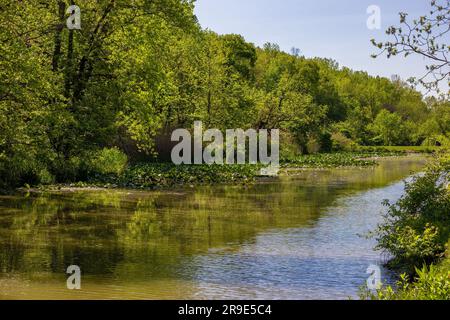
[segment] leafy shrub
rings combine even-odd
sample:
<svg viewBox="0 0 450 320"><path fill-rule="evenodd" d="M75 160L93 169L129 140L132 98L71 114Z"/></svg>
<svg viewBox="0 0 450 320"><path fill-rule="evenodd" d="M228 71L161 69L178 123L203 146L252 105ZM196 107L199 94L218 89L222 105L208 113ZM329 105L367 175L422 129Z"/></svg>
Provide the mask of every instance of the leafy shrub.
<svg viewBox="0 0 450 320"><path fill-rule="evenodd" d="M395 290L392 286L387 286L375 292L364 290L361 294L361 299L386 300L450 300L450 155L444 150L438 161L428 167L425 173L406 184L406 194L394 205L389 205L389 209L384 221L377 231L378 248L388 251L393 257L389 265L403 270L407 272L402 274ZM443 253L447 247L447 255ZM411 275L415 275L411 282Z"/></svg>
<svg viewBox="0 0 450 320"><path fill-rule="evenodd" d="M95 152L90 156L86 162L86 170L91 179L93 175L94 176L118 176L122 174L126 168L128 160L127 156L121 151L117 148L104 148L100 150Z"/></svg>
<svg viewBox="0 0 450 320"><path fill-rule="evenodd" d="M444 158L436 164L431 165L423 175L415 177L412 181L406 183L406 193L395 205L385 204L390 207L384 221L379 227L376 233L378 242L378 248L389 252L393 257L389 265L400 269L413 275L416 266L431 263L441 258L450 235L450 193L448 189L450 174L450 162Z"/></svg>
<svg viewBox="0 0 450 320"><path fill-rule="evenodd" d="M301 154L301 149L298 145L295 137L285 131L280 131L280 157L293 157L297 156Z"/></svg>
<svg viewBox="0 0 450 320"><path fill-rule="evenodd" d="M439 235L439 229L427 223L423 229L424 230L416 230L409 226L402 227L397 227L396 230L394 241L385 244L389 247L390 252L395 256L399 263L408 265L412 267L418 263L433 261L439 257L439 253L443 251L443 247L440 243L438 235ZM390 263L393 265L395 260Z"/></svg>
<svg viewBox="0 0 450 320"><path fill-rule="evenodd" d="M320 152L331 152L332 150L332 138L331 140L332 135L328 132L324 132L320 134L319 139L320 148Z"/></svg>
<svg viewBox="0 0 450 320"><path fill-rule="evenodd" d="M334 151L351 151L356 145L351 139L347 138L344 134L340 132L336 132L331 135L332 149Z"/></svg>
<svg viewBox="0 0 450 320"><path fill-rule="evenodd" d="M25 184L33 185L38 184L48 184L54 182L54 177L47 169L44 161L37 156L30 154L25 151L17 151L15 154L8 157L3 154L0 154L0 188L10 189L11 188L23 186Z"/></svg>
<svg viewBox="0 0 450 320"><path fill-rule="evenodd" d="M421 269L416 268L416 276L412 282L407 274L402 274L396 285L397 289L392 288L392 286L387 286L375 292L365 291L361 293L361 298L375 300L450 300L450 259L447 259L438 265L430 265L428 268L425 264Z"/></svg>
<svg viewBox="0 0 450 320"><path fill-rule="evenodd" d="M312 137L308 139L306 146L306 150L308 154L314 154L319 152L321 148L320 142L317 138L313 137Z"/></svg>
<svg viewBox="0 0 450 320"><path fill-rule="evenodd" d="M55 178L46 168L42 169L37 173L37 177L40 184L42 184L46 185L51 184L55 182Z"/></svg>
<svg viewBox="0 0 450 320"><path fill-rule="evenodd" d="M51 169L49 170L56 176L56 181L61 182L65 182L74 181L78 179L84 179L86 175L82 174L85 164L84 157L80 156L72 156L67 159L60 157L56 158L50 165Z"/></svg>
<svg viewBox="0 0 450 320"><path fill-rule="evenodd" d="M450 139L447 137L443 135L435 135L428 137L422 142L422 146L446 146L446 147L450 146Z"/></svg>

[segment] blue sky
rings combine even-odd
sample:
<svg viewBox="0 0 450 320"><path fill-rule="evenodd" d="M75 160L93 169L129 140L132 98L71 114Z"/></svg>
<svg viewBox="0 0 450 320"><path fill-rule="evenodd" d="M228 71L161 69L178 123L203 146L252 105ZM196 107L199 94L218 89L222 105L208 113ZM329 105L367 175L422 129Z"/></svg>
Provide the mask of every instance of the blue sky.
<svg viewBox="0 0 450 320"><path fill-rule="evenodd" d="M429 0L197 0L195 12L202 27L210 29L220 34L235 33L243 35L247 40L259 46L267 42L271 42L279 44L282 50L289 52L292 47L296 47L301 50L301 54L307 57L323 57L335 59L341 66L347 66L356 70L364 70L373 75L379 75L389 77L394 74L399 74L402 78L406 79L412 76L421 76L425 73L424 60L420 57L396 57L392 59L380 58L374 59L369 56L377 51L370 43L370 39L386 40L385 29L391 25L399 25L398 12L404 11L409 13L410 17L417 17L429 11ZM378 5L381 10L381 30L368 30L366 23L368 18L367 9L371 5Z"/></svg>

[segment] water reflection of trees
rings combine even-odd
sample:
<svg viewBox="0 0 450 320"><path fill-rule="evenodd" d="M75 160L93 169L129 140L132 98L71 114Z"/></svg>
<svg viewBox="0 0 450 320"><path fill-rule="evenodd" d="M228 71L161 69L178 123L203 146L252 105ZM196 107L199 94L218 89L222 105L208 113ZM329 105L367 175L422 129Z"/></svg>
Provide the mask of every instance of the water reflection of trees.
<svg viewBox="0 0 450 320"><path fill-rule="evenodd" d="M265 183L245 188L231 186L205 187L177 192L135 192L121 191L58 193L33 195L28 197L14 196L0 198L0 269L2 273L21 272L26 273L41 272L62 273L69 264L81 265L85 274L109 274L114 277L137 280L142 277L176 278L183 259L188 259L193 255L206 252L212 248L239 248L239 244L254 241L256 235L271 228L310 227L318 220L323 209L331 205L341 194L381 186L405 176L411 170L417 169L419 164L397 164L393 162L384 167L364 171L326 170L319 172L306 172L293 178L283 179L282 183Z"/></svg>

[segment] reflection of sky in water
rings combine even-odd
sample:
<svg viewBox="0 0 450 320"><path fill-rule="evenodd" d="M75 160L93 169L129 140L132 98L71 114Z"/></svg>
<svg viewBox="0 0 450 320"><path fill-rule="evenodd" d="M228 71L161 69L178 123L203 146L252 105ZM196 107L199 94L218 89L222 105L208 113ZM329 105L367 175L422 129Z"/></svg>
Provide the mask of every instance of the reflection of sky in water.
<svg viewBox="0 0 450 320"><path fill-rule="evenodd" d="M243 245L238 252L227 254L220 251L194 258L191 263L195 266L195 280L200 282L197 297L233 297L238 296L249 299L328 299L356 297L360 286L364 285L367 278L366 269L371 264L381 265L382 261L379 252L373 251L374 241L363 236L380 222L379 212L383 210L381 203L384 199L395 200L400 197L403 191L403 183L399 182L386 188L372 190L353 196L340 198L334 207L329 208L314 226L307 228L276 230L258 235L254 242ZM393 281L388 270L382 269L382 280L389 283ZM188 263L185 270L192 270Z"/></svg>

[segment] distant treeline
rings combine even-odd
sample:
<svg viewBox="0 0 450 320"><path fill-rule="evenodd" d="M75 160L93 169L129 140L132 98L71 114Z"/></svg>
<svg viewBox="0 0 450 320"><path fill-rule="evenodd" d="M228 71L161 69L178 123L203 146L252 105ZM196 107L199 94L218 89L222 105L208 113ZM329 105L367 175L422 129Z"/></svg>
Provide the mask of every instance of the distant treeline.
<svg viewBox="0 0 450 320"><path fill-rule="evenodd" d="M391 80L340 67L332 59L306 59L295 51L285 54L276 44L266 44L260 49L237 35L221 35L202 29L193 13L194 2L182 0L81 0L75 2L81 9L81 30L68 30L66 10L73 1L47 1L29 0L2 2L0 20L0 185L9 186L31 183L75 180L99 159L124 161L123 154L132 162L147 157L157 157L174 128L191 128L194 121L199 120L208 128L279 128L282 132L281 148L283 153L308 153L350 149L354 145L437 145L447 143L450 133L450 103L444 99L426 98L397 78Z"/></svg>

